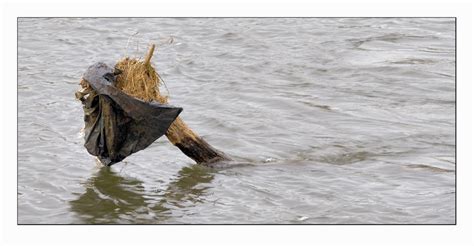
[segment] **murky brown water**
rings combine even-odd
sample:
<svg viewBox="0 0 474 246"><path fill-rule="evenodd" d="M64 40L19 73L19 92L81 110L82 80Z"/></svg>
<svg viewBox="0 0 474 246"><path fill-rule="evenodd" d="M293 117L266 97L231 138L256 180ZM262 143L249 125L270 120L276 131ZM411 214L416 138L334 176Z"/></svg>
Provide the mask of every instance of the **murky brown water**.
<svg viewBox="0 0 474 246"><path fill-rule="evenodd" d="M18 206L19 223L143 223L345 223L455 223L455 52L454 19L383 18L349 19L326 18L232 19L213 18L187 19L30 19L19 18L18 43L18 172ZM163 137L150 147L109 168L100 168L85 150L79 131L83 125L81 104L73 99L82 73L94 62L104 61L111 65L124 55L142 55L151 41L160 45L155 53L154 63L167 84L173 104L185 108L181 116L195 130L213 145L234 157L236 166L213 169L197 166ZM165 45L171 36L175 42Z"/></svg>

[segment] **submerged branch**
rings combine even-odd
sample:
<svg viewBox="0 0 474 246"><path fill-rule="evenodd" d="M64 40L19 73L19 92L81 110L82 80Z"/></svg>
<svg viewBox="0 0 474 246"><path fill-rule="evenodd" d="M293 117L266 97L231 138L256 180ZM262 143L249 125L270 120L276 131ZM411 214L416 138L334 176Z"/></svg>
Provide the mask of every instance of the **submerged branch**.
<svg viewBox="0 0 474 246"><path fill-rule="evenodd" d="M117 87L126 93L137 98L147 101L156 101L162 104L168 104L168 97L160 94L159 88L160 78L156 71L151 64L151 59L155 49L154 43L150 48L143 62L136 59L126 58L120 61L115 66L123 72L117 76ZM227 155L213 147L192 130L188 126L179 116L167 130L166 135L169 141L176 146L186 155L198 163L206 165L217 161L230 160Z"/></svg>

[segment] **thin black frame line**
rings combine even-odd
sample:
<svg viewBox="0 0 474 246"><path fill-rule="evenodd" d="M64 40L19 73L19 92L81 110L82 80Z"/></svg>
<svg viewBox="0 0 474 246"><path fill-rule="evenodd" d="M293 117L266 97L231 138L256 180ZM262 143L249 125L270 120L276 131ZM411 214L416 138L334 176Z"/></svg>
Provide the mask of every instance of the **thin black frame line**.
<svg viewBox="0 0 474 246"><path fill-rule="evenodd" d="M181 18L194 18L198 19L215 18L227 18L236 19L259 18L263 19L274 18L287 18L304 19L304 18L308 19L345 18L364 19L373 18L380 19L403 18L411 19L422 18L448 18L453 19L457 18L454 16L419 16L415 17L411 16L410 17L402 16L375 17L365 17L351 16L347 17L343 16L330 16L326 17L304 16L300 16L296 17L288 16L254 16L243 17L233 16L225 17L227 16L219 16L215 17L211 16L205 17L207 16L195 16L197 17L189 16L134 16L128 17L112 16L108 17L94 16L87 17L75 16L20 16L16 18L81 18L88 19L86 18L116 19L123 18L121 19L132 18L137 18L144 19L148 18L155 19L176 18L180 19Z"/></svg>
<svg viewBox="0 0 474 246"><path fill-rule="evenodd" d="M17 77L17 100L16 111L17 115L16 120L17 118L17 133L16 131L17 145L16 155L17 165L16 164L17 171L17 181L16 194L17 198L16 200L16 204L17 212L16 210L17 220L17 225L19 225L19 187L19 160L18 162L19 156L19 44L19 18L17 18L16 28L17 28L16 38L17 38L16 60L17 70Z"/></svg>
<svg viewBox="0 0 474 246"><path fill-rule="evenodd" d="M70 224L65 223L55 224L35 224L29 223L27 224L18 224L21 226L63 226L67 225L76 226L93 226L97 225L110 226L136 226L134 225L143 226L178 226L189 225L212 226L220 225L231 226L251 226L255 225L260 226L316 226L456 226L453 224L418 224L363 224L305 224L232 224L228 223L222 224L168 224L159 224L161 223L153 224L138 224L128 223L130 224L125 223L103 224L104 223L98 224L72 223Z"/></svg>
<svg viewBox="0 0 474 246"><path fill-rule="evenodd" d="M365 225L369 226L390 225L398 226L402 225L423 226L457 226L457 197L458 193L457 180L457 17L412 17L414 16L406 17L402 16L400 17L17 17L17 34L16 32L17 40L16 60L17 62L17 111L17 149L16 153L17 163L17 185L16 189L17 193L16 205L17 225L24 225L28 226L35 225L320 225L324 226L329 225L345 225L350 226L357 225L355 226ZM18 207L19 201L18 193L19 179L19 167L18 163L19 149L19 120L18 116L19 108L19 97L18 93L19 85L18 83L19 79L18 64L19 66L19 51L18 47L19 39L19 19L23 18L85 18L83 19L92 18L243 18L309 18L313 19L334 18L440 18L444 19L448 18L450 19L454 18L455 30L455 124L454 122L455 128L455 183L455 213L454 224L445 223L443 224L421 224L417 223L413 224L342 224L64 224L33 224L29 223L21 224L19 222L19 211Z"/></svg>
<svg viewBox="0 0 474 246"><path fill-rule="evenodd" d="M455 154L454 152L455 160L455 219L455 223L453 224L457 225L457 197L458 193L457 178L457 167L458 169L457 160L457 17L454 18L455 26L455 107L454 111L455 115Z"/></svg>

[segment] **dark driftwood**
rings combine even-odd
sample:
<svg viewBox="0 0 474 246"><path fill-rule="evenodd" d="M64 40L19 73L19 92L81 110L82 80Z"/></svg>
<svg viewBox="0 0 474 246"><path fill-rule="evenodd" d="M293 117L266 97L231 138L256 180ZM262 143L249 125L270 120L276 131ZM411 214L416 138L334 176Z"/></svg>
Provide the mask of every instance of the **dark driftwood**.
<svg viewBox="0 0 474 246"><path fill-rule="evenodd" d="M169 127L165 134L170 142L177 147L187 156L192 159L197 163L203 165L210 165L215 162L222 161L231 160L227 155L213 147L188 127L180 117L177 117ZM82 99L91 89L89 84L85 80L90 79L87 77L91 74L86 74L86 75L81 83L84 89L75 93L77 98ZM153 44L144 59L146 65L151 66L150 61L153 55L155 46ZM162 96L157 87L156 101L162 104L168 104L168 99L166 96ZM105 79L111 76L116 76L113 72L109 71ZM115 85L115 80L110 79L113 85ZM101 79L104 74L100 74Z"/></svg>
<svg viewBox="0 0 474 246"><path fill-rule="evenodd" d="M230 158L220 151L214 148L203 139L196 134L184 123L179 116L172 124L168 130L166 134L167 138L176 146L186 155L195 161L199 164L207 165L215 162L220 161L230 160Z"/></svg>
<svg viewBox="0 0 474 246"><path fill-rule="evenodd" d="M227 155L213 147L189 128L179 116L178 116L168 129L166 135L169 141L176 146L186 155L197 163L205 165L211 164L218 161L225 161L230 159ZM153 44L145 57L145 64L150 65L150 61L154 51L155 46ZM157 90L157 101L163 104L168 104L168 98L160 94L159 90Z"/></svg>

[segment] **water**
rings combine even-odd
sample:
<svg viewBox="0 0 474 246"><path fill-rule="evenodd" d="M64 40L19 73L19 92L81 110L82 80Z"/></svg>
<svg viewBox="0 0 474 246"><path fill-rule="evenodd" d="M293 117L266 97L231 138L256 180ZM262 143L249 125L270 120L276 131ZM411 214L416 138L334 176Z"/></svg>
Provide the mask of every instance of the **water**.
<svg viewBox="0 0 474 246"><path fill-rule="evenodd" d="M297 224L408 223L453 224L455 220L455 25L452 18L425 19L415 18L332 18L224 19L220 18L178 19L68 19L21 19L18 24L18 220L19 224L122 223L142 224L221 223L284 223ZM185 108L181 117L198 133L214 146L232 156L235 161L226 167L209 168L196 165L163 137L146 149L109 168L101 168L86 151L79 132L83 125L81 104L73 98L81 76L88 66L98 61L104 61L112 66L124 55L143 56L150 42L158 44L153 63L167 84L172 104Z"/></svg>

